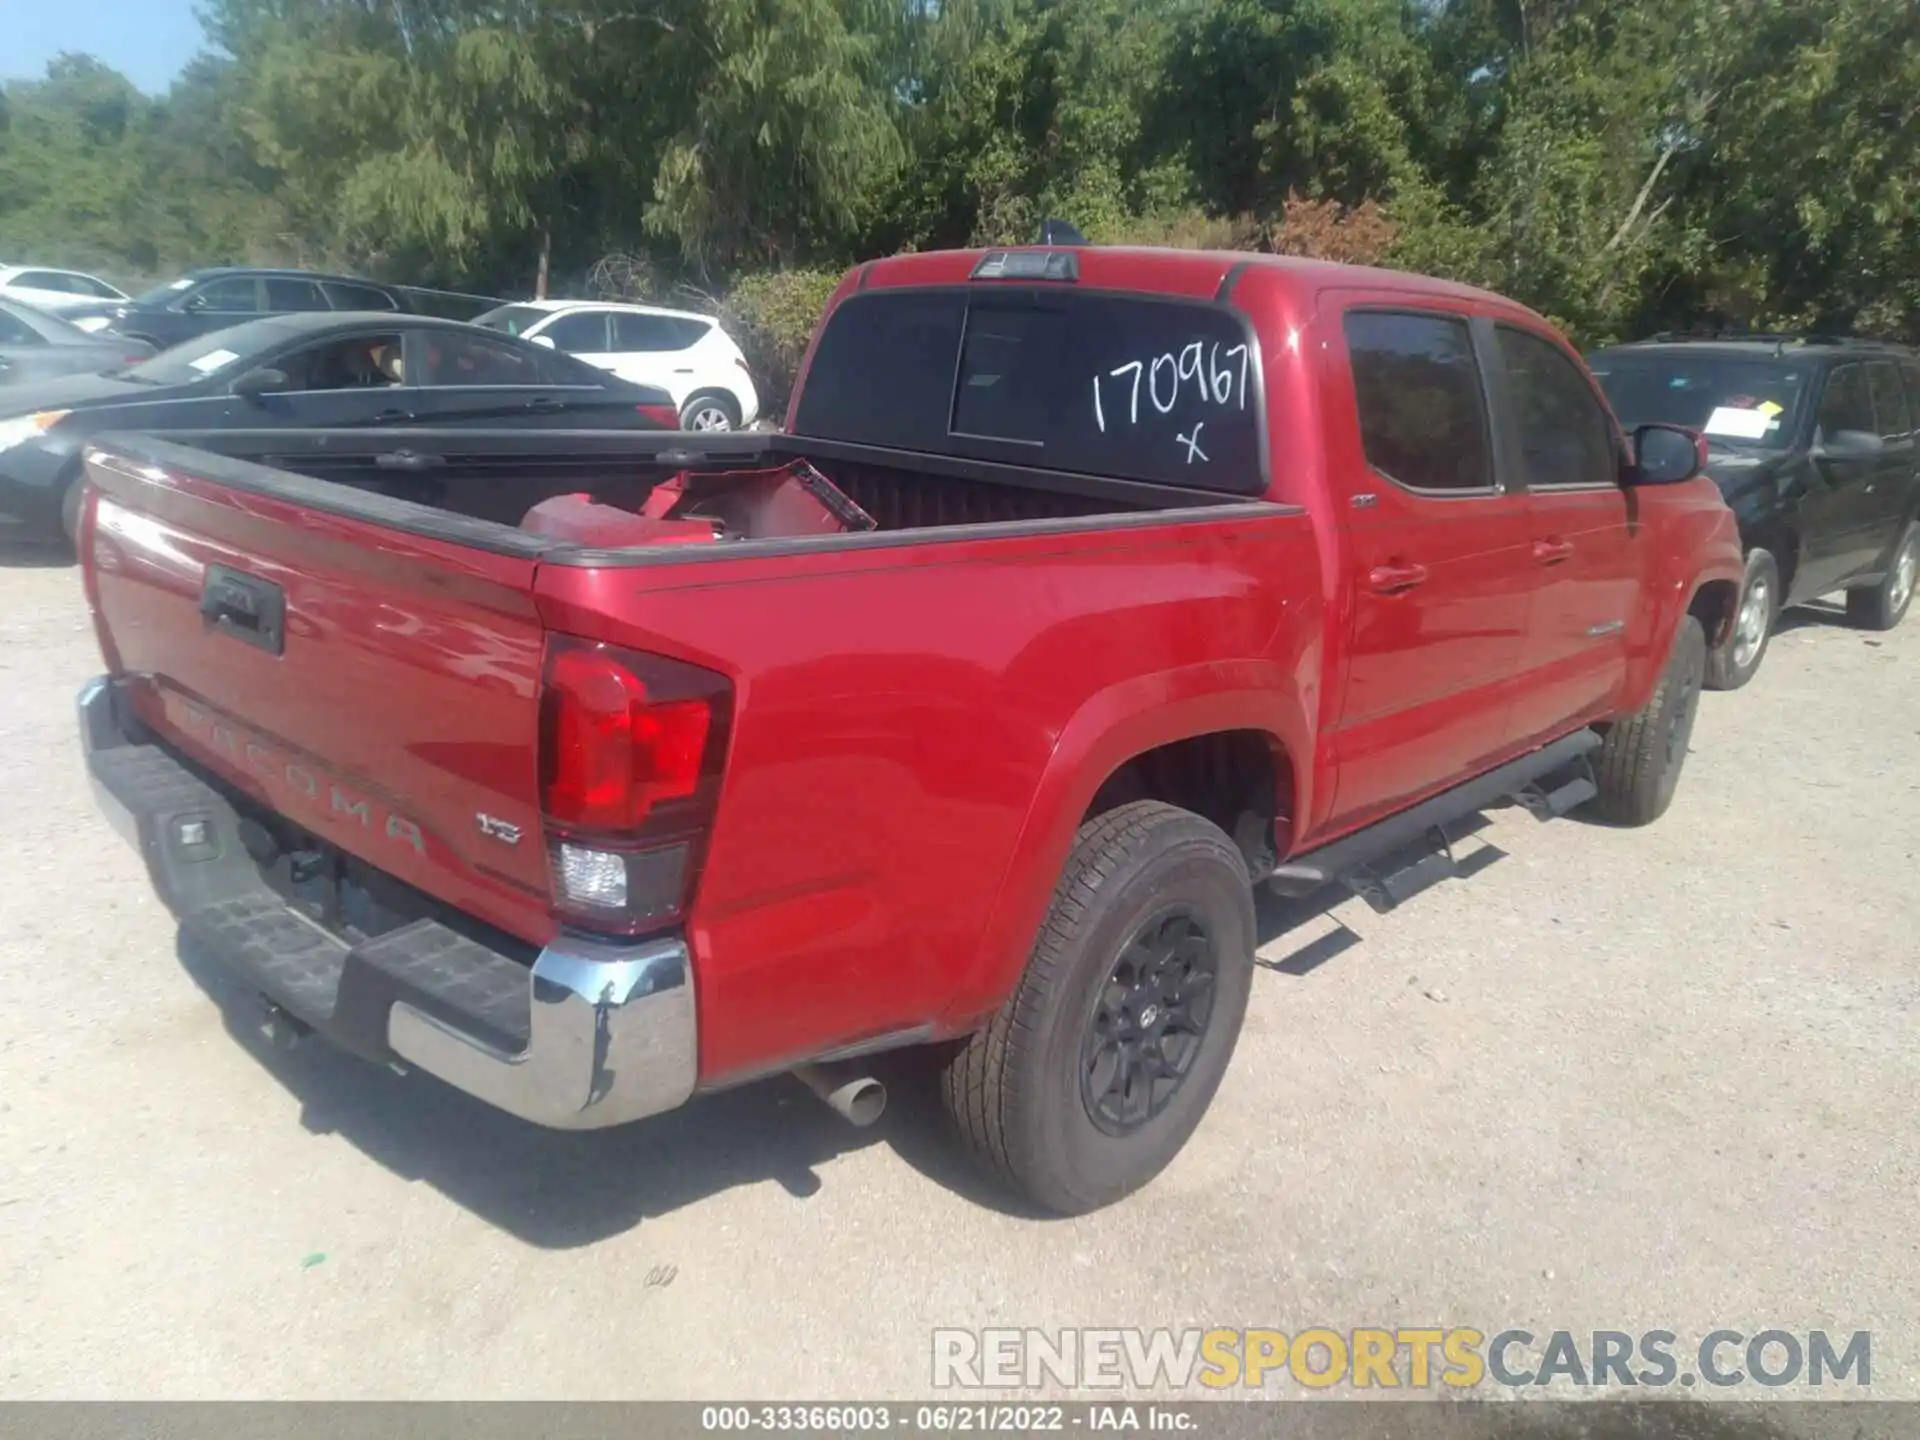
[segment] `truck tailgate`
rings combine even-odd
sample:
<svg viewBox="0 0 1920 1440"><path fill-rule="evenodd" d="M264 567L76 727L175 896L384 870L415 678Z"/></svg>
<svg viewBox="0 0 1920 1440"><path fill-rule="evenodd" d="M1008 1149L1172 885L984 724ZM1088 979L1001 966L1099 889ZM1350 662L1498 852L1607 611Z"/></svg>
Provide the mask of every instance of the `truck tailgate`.
<svg viewBox="0 0 1920 1440"><path fill-rule="evenodd" d="M126 687L133 714L164 742L318 838L437 898L532 943L552 936L536 770L542 629L532 596L538 549L514 553L387 528L207 477L228 462L169 468L96 453L88 467L98 498L86 574L103 651Z"/></svg>

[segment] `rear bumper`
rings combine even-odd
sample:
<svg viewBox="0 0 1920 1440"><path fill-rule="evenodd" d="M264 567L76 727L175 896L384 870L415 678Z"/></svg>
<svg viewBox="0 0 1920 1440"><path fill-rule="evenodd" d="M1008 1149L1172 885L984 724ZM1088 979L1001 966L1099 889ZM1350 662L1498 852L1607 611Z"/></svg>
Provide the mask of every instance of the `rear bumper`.
<svg viewBox="0 0 1920 1440"><path fill-rule="evenodd" d="M96 801L115 828L142 856L158 893L180 921L182 934L248 981L279 1008L341 1047L368 1059L416 1067L524 1120L561 1130L614 1126L675 1108L691 1096L697 1079L697 1029L689 950L677 934L628 944L565 936L541 950L531 965L438 922L424 919L355 946L309 922L266 884L240 839L240 816L224 794L165 750L129 736L110 680L91 681L78 695L78 728Z"/></svg>

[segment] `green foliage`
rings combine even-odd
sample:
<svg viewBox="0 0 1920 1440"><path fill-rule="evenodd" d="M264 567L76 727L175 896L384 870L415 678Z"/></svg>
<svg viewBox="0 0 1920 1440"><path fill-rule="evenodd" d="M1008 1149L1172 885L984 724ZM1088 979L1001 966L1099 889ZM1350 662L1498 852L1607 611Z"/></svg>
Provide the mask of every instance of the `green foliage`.
<svg viewBox="0 0 1920 1440"><path fill-rule="evenodd" d="M773 416L782 412L814 326L841 277L838 271L793 270L749 273L735 281L722 308L722 322L741 347L761 392L762 412Z"/></svg>
<svg viewBox="0 0 1920 1440"><path fill-rule="evenodd" d="M679 23L691 33L675 37L674 49L701 78L684 96L685 122L668 138L659 160L646 226L702 267L792 261L804 255L845 251L871 217L871 199L903 158L886 71L885 7L857 0L694 0Z"/></svg>
<svg viewBox="0 0 1920 1440"><path fill-rule="evenodd" d="M899 249L1030 240L1049 216L1074 221L1094 240L1272 250L1399 265L1493 286L1532 304L1589 342L1702 319L1920 333L1920 42L1909 0L881 0L209 0L208 33L225 57L200 61L160 100L84 57L62 57L43 78L0 88L0 255L147 273L238 258L322 262L495 292L525 291L548 254L557 290L578 290L596 258L617 254L632 272L723 291L760 371L782 386L834 274L852 260Z"/></svg>

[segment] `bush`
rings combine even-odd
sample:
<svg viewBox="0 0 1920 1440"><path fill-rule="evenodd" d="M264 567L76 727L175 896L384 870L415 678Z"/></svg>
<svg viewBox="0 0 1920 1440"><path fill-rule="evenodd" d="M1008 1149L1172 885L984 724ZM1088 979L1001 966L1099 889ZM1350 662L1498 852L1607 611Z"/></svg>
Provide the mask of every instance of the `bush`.
<svg viewBox="0 0 1920 1440"><path fill-rule="evenodd" d="M1355 207L1294 195L1288 198L1278 219L1245 215L1214 217L1195 209L1143 216L1107 225L1090 237L1097 243L1150 245L1189 249L1246 251L1297 256L1354 264L1381 265L1393 249L1398 227L1372 200Z"/></svg>
<svg viewBox="0 0 1920 1440"><path fill-rule="evenodd" d="M763 415L776 419L783 415L795 376L816 323L841 277L839 272L799 269L748 274L735 281L720 308L722 322L743 350L759 391Z"/></svg>

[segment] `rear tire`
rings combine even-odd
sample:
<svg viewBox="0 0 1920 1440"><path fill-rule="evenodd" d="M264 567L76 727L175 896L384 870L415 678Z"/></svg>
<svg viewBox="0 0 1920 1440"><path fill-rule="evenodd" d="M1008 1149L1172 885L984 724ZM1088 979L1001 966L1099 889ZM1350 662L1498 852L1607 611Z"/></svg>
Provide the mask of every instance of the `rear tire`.
<svg viewBox="0 0 1920 1440"><path fill-rule="evenodd" d="M1670 805L1686 756L1707 666L1707 646L1700 620L1690 615L1683 617L1665 669L1651 699L1641 709L1610 724L1597 754L1595 777L1599 792L1593 804L1602 818L1617 825L1640 826L1656 821Z"/></svg>
<svg viewBox="0 0 1920 1440"><path fill-rule="evenodd" d="M1757 671L1770 641L1771 632L1779 612L1780 586L1778 566L1767 550L1755 549L1748 557L1735 621L1725 641L1709 653L1706 687L1723 692L1744 687Z"/></svg>
<svg viewBox="0 0 1920 1440"><path fill-rule="evenodd" d="M681 429L689 431L715 431L720 432L737 430L741 422L739 406L730 396L715 392L702 392L690 398L681 411Z"/></svg>
<svg viewBox="0 0 1920 1440"><path fill-rule="evenodd" d="M1846 591L1846 609L1849 622L1857 627L1874 631L1890 631L1901 622L1910 606L1915 588L1916 570L1920 568L1920 528L1909 523L1894 551L1884 576L1877 585Z"/></svg>
<svg viewBox="0 0 1920 1440"><path fill-rule="evenodd" d="M1239 850L1220 829L1197 815L1157 801L1136 801L1089 820L1081 828L1026 968L998 1015L954 1054L942 1074L942 1095L964 1143L981 1163L1035 1206L1059 1214L1080 1214L1114 1202L1148 1182L1174 1158L1200 1123L1232 1058L1250 991L1256 935L1250 878Z"/></svg>

